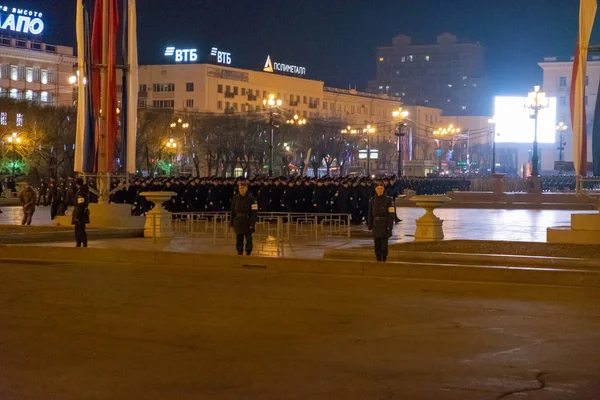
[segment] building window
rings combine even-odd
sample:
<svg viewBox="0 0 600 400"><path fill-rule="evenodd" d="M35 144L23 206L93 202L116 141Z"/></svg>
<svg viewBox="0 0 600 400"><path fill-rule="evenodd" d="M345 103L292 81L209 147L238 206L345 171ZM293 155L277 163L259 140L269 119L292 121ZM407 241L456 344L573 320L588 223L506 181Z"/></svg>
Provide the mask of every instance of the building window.
<svg viewBox="0 0 600 400"><path fill-rule="evenodd" d="M218 84L218 93L223 93L223 86L222 84Z"/></svg>
<svg viewBox="0 0 600 400"><path fill-rule="evenodd" d="M194 100L192 99L187 99L186 102L186 107L189 108L193 108L194 106Z"/></svg>
<svg viewBox="0 0 600 400"><path fill-rule="evenodd" d="M406 62L406 57L404 56L401 57L401 61L402 63Z"/></svg>
<svg viewBox="0 0 600 400"><path fill-rule="evenodd" d="M303 111L303 117L306 118L307 116L307 111Z"/></svg>
<svg viewBox="0 0 600 400"><path fill-rule="evenodd" d="M413 55L409 55L408 58L410 62L413 62L413 58L414 59Z"/></svg>
<svg viewBox="0 0 600 400"><path fill-rule="evenodd" d="M323 110L327 110L328 106L328 104L325 100L323 103Z"/></svg>
<svg viewBox="0 0 600 400"><path fill-rule="evenodd" d="M218 101L217 104L217 109L221 110L223 108L223 104L222 101Z"/></svg>
<svg viewBox="0 0 600 400"><path fill-rule="evenodd" d="M11 66L11 79L16 81L17 79L18 81L18 67L16 66Z"/></svg>
<svg viewBox="0 0 600 400"><path fill-rule="evenodd" d="M26 68L26 81L30 83L33 82L33 68Z"/></svg>
<svg viewBox="0 0 600 400"><path fill-rule="evenodd" d="M7 64L3 64L1 65L0 66L0 79L5 79L9 77L9 65Z"/></svg>
<svg viewBox="0 0 600 400"><path fill-rule="evenodd" d="M246 111L246 104L241 104L241 111L244 112Z"/></svg>
<svg viewBox="0 0 600 400"><path fill-rule="evenodd" d="M13 99L18 99L18 97L19 93L17 89L14 88L10 90L10 98Z"/></svg>
<svg viewBox="0 0 600 400"><path fill-rule="evenodd" d="M233 109L236 113L238 110L238 103L233 103Z"/></svg>
<svg viewBox="0 0 600 400"><path fill-rule="evenodd" d="M307 96L303 96L303 103L306 104L307 104Z"/></svg>
<svg viewBox="0 0 600 400"><path fill-rule="evenodd" d="M238 88L236 85L233 89L233 93L234 95L238 95L239 93Z"/></svg>
<svg viewBox="0 0 600 400"><path fill-rule="evenodd" d="M42 91L40 94L40 102L45 103L47 103L49 99L48 92L46 91Z"/></svg>
<svg viewBox="0 0 600 400"><path fill-rule="evenodd" d="M48 83L55 83L57 82L56 78L57 76L56 71L49 70L48 73Z"/></svg>
<svg viewBox="0 0 600 400"><path fill-rule="evenodd" d="M244 88L241 89L241 94L242 96L246 95L246 89Z"/></svg>
<svg viewBox="0 0 600 400"><path fill-rule="evenodd" d="M146 93L147 91L147 85L145 84L140 84L139 87L139 93Z"/></svg>
<svg viewBox="0 0 600 400"><path fill-rule="evenodd" d="M379 57L379 62L384 62L384 57Z"/></svg>
<svg viewBox="0 0 600 400"><path fill-rule="evenodd" d="M6 112L2 112L1 114L0 112L0 125L7 125L7 114Z"/></svg>
<svg viewBox="0 0 600 400"><path fill-rule="evenodd" d="M186 92L194 92L194 84L193 82L190 82L186 83Z"/></svg>
<svg viewBox="0 0 600 400"><path fill-rule="evenodd" d="M153 106L154 108L165 109L174 109L174 100L154 100L153 102Z"/></svg>
<svg viewBox="0 0 600 400"><path fill-rule="evenodd" d="M472 84L473 88L476 88L478 86L476 85L478 84L474 83Z"/></svg>
<svg viewBox="0 0 600 400"><path fill-rule="evenodd" d="M23 114L19 113L17 113L16 116L16 126L18 127L22 127L23 125Z"/></svg>
<svg viewBox="0 0 600 400"><path fill-rule="evenodd" d="M565 77L560 77L559 79L560 87L566 87L567 85L567 78Z"/></svg>
<svg viewBox="0 0 600 400"><path fill-rule="evenodd" d="M153 84L153 91L156 92L174 92L175 90L175 84L173 83L168 83L164 84ZM163 108L167 108L169 107L165 107Z"/></svg>
<svg viewBox="0 0 600 400"><path fill-rule="evenodd" d="M48 82L48 71L46 70L41 70L41 78L40 80L42 84L47 84Z"/></svg>
<svg viewBox="0 0 600 400"><path fill-rule="evenodd" d="M228 112L229 111L231 107L230 106L230 102L225 102L225 112Z"/></svg>
<svg viewBox="0 0 600 400"><path fill-rule="evenodd" d="M265 91L263 91L263 96L261 97L266 98L267 96L267 92Z"/></svg>
<svg viewBox="0 0 600 400"><path fill-rule="evenodd" d="M330 103L330 111L335 111L335 105L332 101L332 103Z"/></svg>
<svg viewBox="0 0 600 400"><path fill-rule="evenodd" d="M462 110L466 110L468 108L466 106L462 106Z"/></svg>
<svg viewBox="0 0 600 400"><path fill-rule="evenodd" d="M257 105L255 109L258 113L260 110L260 105Z"/></svg>
<svg viewBox="0 0 600 400"><path fill-rule="evenodd" d="M425 61L429 62L430 60L430 56L428 55L425 56Z"/></svg>
<svg viewBox="0 0 600 400"><path fill-rule="evenodd" d="M40 82L41 78L41 72L40 68L34 68L33 71L33 82Z"/></svg>
<svg viewBox="0 0 600 400"><path fill-rule="evenodd" d="M147 99L145 98L138 98L138 108L145 108L147 105Z"/></svg>
<svg viewBox="0 0 600 400"><path fill-rule="evenodd" d="M560 97L559 100L559 105L562 106L566 106L566 97Z"/></svg>

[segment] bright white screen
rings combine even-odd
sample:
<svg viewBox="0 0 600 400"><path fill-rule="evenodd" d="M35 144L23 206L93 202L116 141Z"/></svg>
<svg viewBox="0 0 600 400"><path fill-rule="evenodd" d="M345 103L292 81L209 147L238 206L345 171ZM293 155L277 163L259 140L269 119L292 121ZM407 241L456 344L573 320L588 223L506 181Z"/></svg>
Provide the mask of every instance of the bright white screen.
<svg viewBox="0 0 600 400"><path fill-rule="evenodd" d="M526 98L518 97L495 97L495 138L497 143L533 143L534 137L535 122L530 116L530 109L524 107ZM549 99L549 107L540 110L538 117L538 143L555 143L556 133L556 98L553 97Z"/></svg>

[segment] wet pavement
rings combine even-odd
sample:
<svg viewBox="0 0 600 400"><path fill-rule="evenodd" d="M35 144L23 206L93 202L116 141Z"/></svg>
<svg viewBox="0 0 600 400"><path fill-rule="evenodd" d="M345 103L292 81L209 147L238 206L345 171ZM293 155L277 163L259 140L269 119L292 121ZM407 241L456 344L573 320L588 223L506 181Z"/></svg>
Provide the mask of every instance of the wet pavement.
<svg viewBox="0 0 600 400"><path fill-rule="evenodd" d="M280 274L258 269L242 270L133 264L40 262L12 264L0 262L0 399L29 400L232 399L325 399L496 400L500 399L567 400L599 399L600 387L600 345L600 294L597 289L351 277L307 274Z"/></svg>

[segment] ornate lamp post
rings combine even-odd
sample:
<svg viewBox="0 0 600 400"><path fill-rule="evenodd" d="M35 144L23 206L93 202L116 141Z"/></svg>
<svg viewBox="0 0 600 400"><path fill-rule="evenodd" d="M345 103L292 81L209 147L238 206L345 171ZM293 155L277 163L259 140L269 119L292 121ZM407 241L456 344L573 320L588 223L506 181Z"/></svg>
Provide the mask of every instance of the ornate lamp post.
<svg viewBox="0 0 600 400"><path fill-rule="evenodd" d="M269 107L269 125L271 130L270 134L269 151L269 157L268 174L270 177L273 176L274 150L274 129L275 125L274 120L274 109L277 109L281 106L282 102L280 99L275 99L275 95L270 94L268 99L263 99L263 105Z"/></svg>
<svg viewBox="0 0 600 400"><path fill-rule="evenodd" d="M5 140L12 145L13 158L12 167L12 175L14 179L16 175L15 173L16 163L17 160L16 157L17 154L16 149L16 145L21 143L23 138L19 137L19 136L17 132L13 132L12 135L8 136Z"/></svg>
<svg viewBox="0 0 600 400"><path fill-rule="evenodd" d="M397 136L398 160L397 173L399 180L403 175L403 161L402 157L403 151L403 137L405 137L407 133L408 127L404 120L408 115L408 111L404 110L400 107L400 108L392 113L394 118L397 119L395 135Z"/></svg>
<svg viewBox="0 0 600 400"><path fill-rule="evenodd" d="M564 131L568 129L568 126L563 122L559 122L559 123L556 127L556 129L559 135L559 147L557 148L559 151L559 161L564 161L564 152L566 144L563 137Z"/></svg>
<svg viewBox="0 0 600 400"><path fill-rule="evenodd" d="M440 136L440 137L444 136L460 134L461 130L461 129L457 127L453 127L455 126L451 124L447 127L441 127L433 131L433 136ZM441 172L442 168L442 153L441 140L439 145L438 166L438 171Z"/></svg>
<svg viewBox="0 0 600 400"><path fill-rule="evenodd" d="M540 91L540 86L535 86L534 91L529 93L525 106L527 108L531 110L531 116L535 121L533 149L532 162L532 177L539 177L539 164L538 141L538 117L539 111L549 106L549 99L547 98L545 93Z"/></svg>
<svg viewBox="0 0 600 400"><path fill-rule="evenodd" d="M363 130L363 134L366 135L367 139L367 176L370 177L371 175L370 170L371 158L370 135L376 132L375 128L370 125L367 125Z"/></svg>

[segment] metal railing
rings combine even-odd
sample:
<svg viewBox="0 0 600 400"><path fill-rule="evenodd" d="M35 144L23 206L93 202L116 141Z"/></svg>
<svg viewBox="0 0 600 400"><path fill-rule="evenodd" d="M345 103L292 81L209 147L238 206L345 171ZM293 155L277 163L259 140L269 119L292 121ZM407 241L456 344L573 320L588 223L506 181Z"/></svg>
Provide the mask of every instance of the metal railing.
<svg viewBox="0 0 600 400"><path fill-rule="evenodd" d="M351 241L351 214L288 213L275 213L259 213L253 236L256 242L266 244L271 248L276 247L277 255L281 255L285 245L291 246L295 243L310 244L317 244L325 239L331 239ZM230 226L231 216L230 212L190 212L186 213L172 213L173 234L177 236L200 238L207 240L212 240L213 245L234 240L236 236Z"/></svg>
<svg viewBox="0 0 600 400"><path fill-rule="evenodd" d="M576 176L576 192L579 194L586 194L600 192L600 177L590 177Z"/></svg>

